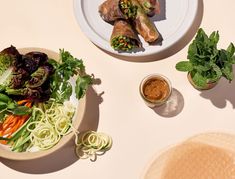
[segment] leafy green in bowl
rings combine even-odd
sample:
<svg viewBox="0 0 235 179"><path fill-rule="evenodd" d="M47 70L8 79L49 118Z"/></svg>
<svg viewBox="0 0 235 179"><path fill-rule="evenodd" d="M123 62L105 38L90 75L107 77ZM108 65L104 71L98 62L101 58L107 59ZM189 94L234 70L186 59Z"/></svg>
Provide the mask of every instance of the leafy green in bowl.
<svg viewBox="0 0 235 179"><path fill-rule="evenodd" d="M231 82L234 78L233 69L233 64L235 64L235 56L234 58L235 46L231 42L227 49L217 49L217 45L219 41L219 35L218 31L215 31L210 34L210 36L207 35L201 27L197 33L196 37L190 45L188 49L188 56L187 54L188 61L181 61L176 64L176 69L180 71L187 72L190 74L193 83L200 89L204 89L208 83L216 82L222 77L224 77Z"/></svg>

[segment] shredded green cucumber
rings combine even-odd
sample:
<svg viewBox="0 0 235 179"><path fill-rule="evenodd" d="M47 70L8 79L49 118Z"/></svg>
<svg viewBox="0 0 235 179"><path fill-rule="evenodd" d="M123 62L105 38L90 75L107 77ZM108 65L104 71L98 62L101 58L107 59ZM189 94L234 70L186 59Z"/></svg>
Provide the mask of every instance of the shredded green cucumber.
<svg viewBox="0 0 235 179"><path fill-rule="evenodd" d="M35 108L39 113L38 115L40 116L38 121L34 121L30 123L27 126L27 130L30 131L30 139L31 143L28 149L29 151L37 149L40 150L46 150L53 147L55 145L60 141L61 137L68 134L70 132L72 132L68 129L72 126L72 118L74 114L75 110L74 106L69 102L68 101L63 104L57 103L53 100L50 100L50 104L44 105L45 111L45 112L40 108Z"/></svg>
<svg viewBox="0 0 235 179"><path fill-rule="evenodd" d="M56 131L59 135L66 135L71 131L67 130L72 126L72 118L75 112L75 107L69 101L65 101L63 105L59 103L53 102L49 109L45 109L45 113L49 122L53 124Z"/></svg>
<svg viewBox="0 0 235 179"><path fill-rule="evenodd" d="M102 155L112 147L112 138L106 134L93 131L88 131L84 133L80 133L75 140L76 146L75 150L76 154L79 158L84 159L90 158L93 161L95 161L97 157L97 155Z"/></svg>

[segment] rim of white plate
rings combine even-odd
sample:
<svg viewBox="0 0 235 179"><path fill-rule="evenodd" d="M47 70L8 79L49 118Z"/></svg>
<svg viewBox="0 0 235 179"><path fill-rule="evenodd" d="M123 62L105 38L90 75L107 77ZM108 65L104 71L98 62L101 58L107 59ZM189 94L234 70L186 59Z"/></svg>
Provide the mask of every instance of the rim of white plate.
<svg viewBox="0 0 235 179"><path fill-rule="evenodd" d="M198 4L199 6L198 0L188 0L188 6L187 11L184 17L183 21L179 27L170 38L164 40L164 46L162 46L155 51L153 50L150 51L146 50L142 52L130 53L119 53L111 48L109 44L107 46L107 41L99 36L95 31L91 25L90 25L84 12L83 4L85 0L74 0L74 12L76 20L82 31L88 38L91 41L96 45L104 50L105 50L113 54L129 57L137 57L152 55L157 54L164 51L168 49L178 42L187 32L193 24L195 20L198 10Z"/></svg>

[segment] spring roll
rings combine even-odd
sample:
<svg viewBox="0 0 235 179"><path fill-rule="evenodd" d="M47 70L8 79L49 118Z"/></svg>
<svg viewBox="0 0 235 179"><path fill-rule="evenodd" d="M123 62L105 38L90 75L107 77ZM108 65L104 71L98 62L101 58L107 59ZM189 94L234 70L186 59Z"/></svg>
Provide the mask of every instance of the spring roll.
<svg viewBox="0 0 235 179"><path fill-rule="evenodd" d="M129 23L130 22L128 22L124 20L119 20L115 21L113 30L110 41L111 46L116 50L121 51L129 51L133 49L134 48L141 47L141 44L138 37L134 31Z"/></svg>
<svg viewBox="0 0 235 179"><path fill-rule="evenodd" d="M155 26L151 20L148 17L145 13L143 9L139 3L138 0L132 0L132 4L137 7L137 13L135 19L133 21L134 26L137 32L143 37L146 42L151 43L156 41L159 37L160 36Z"/></svg>
<svg viewBox="0 0 235 179"><path fill-rule="evenodd" d="M138 1L147 15L151 17L155 15L156 14L160 14L160 4L158 0L138 0Z"/></svg>
<svg viewBox="0 0 235 179"><path fill-rule="evenodd" d="M106 0L104 3L99 6L99 12L102 19L108 22L113 22L118 19L133 19L136 15L137 11L137 7L132 5L132 1L130 0Z"/></svg>

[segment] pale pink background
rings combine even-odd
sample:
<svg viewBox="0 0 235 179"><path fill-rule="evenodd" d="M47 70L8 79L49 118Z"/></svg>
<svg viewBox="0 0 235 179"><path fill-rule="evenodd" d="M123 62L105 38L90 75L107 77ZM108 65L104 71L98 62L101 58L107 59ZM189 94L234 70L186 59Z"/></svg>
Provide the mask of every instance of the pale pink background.
<svg viewBox="0 0 235 179"><path fill-rule="evenodd" d="M31 47L39 47L57 51L60 47L68 50L75 56L84 60L88 73L93 73L100 84L89 90L88 109L85 121L79 130L94 129L107 133L112 136L114 142L113 148L104 155L99 157L95 163L88 160L77 160L73 152L73 141L51 156L42 159L24 162L18 161L11 161L0 158L0 164L1 178L16 179L22 178L27 179L49 179L53 178L62 179L68 178L75 179L92 179L96 178L105 179L134 179L141 178L147 165L155 154L195 134L211 131L221 131L235 134L235 81L230 84L223 79L213 90L206 92L200 92L192 88L186 78L186 73L182 73L175 70L175 64L179 61L186 58L188 45L184 46L191 40L199 24L208 34L214 30L219 30L221 39L218 46L225 49L230 42L235 42L235 0L205 0L202 5L202 0L198 0L200 5L200 11L193 27L177 47L160 56L150 57L139 59L120 59L106 53L95 46L81 31L74 17L72 0L1 0L0 13L0 50L12 44L18 48ZM160 73L168 77L171 81L174 89L173 104L168 108L162 108L155 110L148 108L141 99L138 89L140 81L149 73ZM161 60L144 63L131 62L157 59L167 57Z"/></svg>

